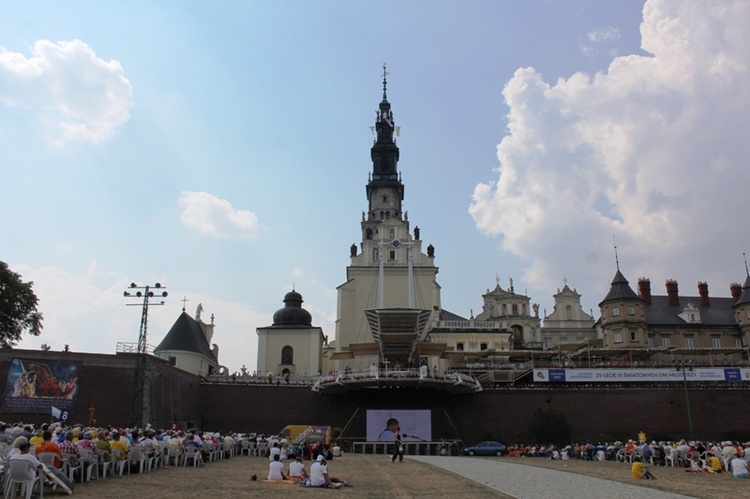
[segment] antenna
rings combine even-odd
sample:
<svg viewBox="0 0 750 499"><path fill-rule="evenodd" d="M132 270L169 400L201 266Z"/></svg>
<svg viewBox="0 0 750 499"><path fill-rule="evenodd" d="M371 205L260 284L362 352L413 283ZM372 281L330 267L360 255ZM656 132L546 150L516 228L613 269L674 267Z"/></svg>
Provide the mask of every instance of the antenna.
<svg viewBox="0 0 750 499"><path fill-rule="evenodd" d="M616 238L617 237L613 236L614 248L616 263L617 271L619 271L619 259L616 242Z"/></svg>

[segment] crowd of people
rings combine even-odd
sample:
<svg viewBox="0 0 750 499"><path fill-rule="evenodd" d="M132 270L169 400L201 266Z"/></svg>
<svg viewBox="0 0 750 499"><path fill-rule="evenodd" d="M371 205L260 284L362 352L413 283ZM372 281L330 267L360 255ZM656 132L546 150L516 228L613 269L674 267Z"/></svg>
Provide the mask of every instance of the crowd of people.
<svg viewBox="0 0 750 499"><path fill-rule="evenodd" d="M43 424L38 427L22 423L10 424L0 423L0 469L6 474L12 460L28 461L28 479L33 479L41 469L53 475L43 481L43 485L55 488L61 483L72 491L77 483L84 483L108 468L111 474L142 473L158 467L166 468L171 465L185 465L202 466L213 461L243 454L268 457L270 461L268 480L293 480L306 486L337 488L349 485L345 481L328 474L328 462L341 453L340 447L317 442L309 442L295 445L284 438L252 433L231 433L131 428L97 428L78 425L65 427L62 423ZM304 461L312 461L308 472ZM42 465L42 456L50 457Z"/></svg>
<svg viewBox="0 0 750 499"><path fill-rule="evenodd" d="M508 447L508 457L544 457L548 459L578 459L590 461L612 461L630 464L633 478L642 478L653 479L654 475L648 466L668 466L684 468L686 472L699 473L730 473L737 478L747 478L750 467L750 442L743 443L728 441L711 442L693 441L647 441L631 439L627 441L575 443L559 448L554 445L529 445L519 444Z"/></svg>

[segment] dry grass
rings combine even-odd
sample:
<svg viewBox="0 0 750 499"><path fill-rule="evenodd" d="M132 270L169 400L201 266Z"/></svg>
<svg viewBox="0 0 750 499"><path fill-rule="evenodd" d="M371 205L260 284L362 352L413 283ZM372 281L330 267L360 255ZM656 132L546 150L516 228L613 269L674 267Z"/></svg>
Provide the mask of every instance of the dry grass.
<svg viewBox="0 0 750 499"><path fill-rule="evenodd" d="M386 455L347 455L329 462L329 473L353 483L353 487L336 490L312 489L299 486L262 483L268 471L268 459L242 456L196 468L171 467L146 474L111 478L76 486L74 496L84 498L98 498L119 496L166 499L204 496L218 499L241 497L287 498L302 497L308 498L337 496L390 498L463 496L468 497L508 497L472 481L429 465L412 461L407 458L403 463L391 463ZM485 458L489 460L500 459L519 464L537 466L575 473L703 498L750 497L750 480L742 481L733 479L730 475L691 474L678 469L657 467L654 471L658 481L638 481L631 479L629 465L608 462L552 461L535 458L521 459ZM254 473L260 481L249 480Z"/></svg>

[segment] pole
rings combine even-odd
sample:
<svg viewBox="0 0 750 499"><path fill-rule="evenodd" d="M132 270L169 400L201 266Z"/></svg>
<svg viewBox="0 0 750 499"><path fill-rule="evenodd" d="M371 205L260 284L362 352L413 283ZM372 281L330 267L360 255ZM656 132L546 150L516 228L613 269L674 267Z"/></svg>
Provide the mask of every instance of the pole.
<svg viewBox="0 0 750 499"><path fill-rule="evenodd" d="M688 418L691 440L695 442L693 423L691 413L687 381L684 362L681 365L683 377L685 397L686 401L687 414Z"/></svg>

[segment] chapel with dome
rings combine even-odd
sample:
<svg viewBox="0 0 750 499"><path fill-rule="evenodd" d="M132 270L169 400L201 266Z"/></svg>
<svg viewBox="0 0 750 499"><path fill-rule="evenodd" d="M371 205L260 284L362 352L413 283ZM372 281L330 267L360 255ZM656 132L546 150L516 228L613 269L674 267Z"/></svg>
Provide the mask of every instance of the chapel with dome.
<svg viewBox="0 0 750 499"><path fill-rule="evenodd" d="M257 328L258 340L258 371L262 373L270 372L284 376L306 376L318 373L322 367L322 352L327 341L323 333L322 328L312 325L312 315L302 307L303 299L302 295L293 289L284 296L284 306L275 312L273 316L273 322L271 326Z"/></svg>

